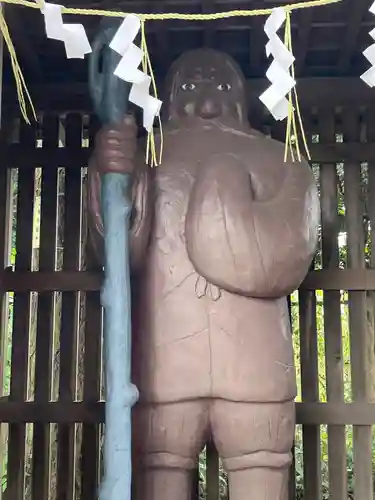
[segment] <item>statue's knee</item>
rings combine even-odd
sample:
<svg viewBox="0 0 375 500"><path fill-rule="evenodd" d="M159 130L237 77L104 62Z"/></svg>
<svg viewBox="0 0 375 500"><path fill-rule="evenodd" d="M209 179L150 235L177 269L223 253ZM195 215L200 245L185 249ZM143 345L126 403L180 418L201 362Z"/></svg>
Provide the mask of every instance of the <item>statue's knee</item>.
<svg viewBox="0 0 375 500"><path fill-rule="evenodd" d="M194 459L167 452L153 452L148 454L144 456L143 464L145 468L150 469L165 469L188 470L192 470L196 467L196 463Z"/></svg>
<svg viewBox="0 0 375 500"><path fill-rule="evenodd" d="M273 404L261 403L241 403L222 401L216 401L211 412L213 436L220 455L225 459L230 459L237 456L239 461L248 460L261 460L261 456L272 457L270 460L281 460L277 457L288 457L293 445L295 427L294 404L289 402Z"/></svg>
<svg viewBox="0 0 375 500"><path fill-rule="evenodd" d="M134 427L137 431L138 450L147 468L187 469L193 469L200 450L203 446L207 432L207 412L203 403L199 401L171 404L159 404L140 407L137 420Z"/></svg>
<svg viewBox="0 0 375 500"><path fill-rule="evenodd" d="M292 453L277 453L269 451L259 451L251 453L245 454L238 456L223 459L223 465L228 472L233 472L257 468L282 469L289 468L292 462Z"/></svg>

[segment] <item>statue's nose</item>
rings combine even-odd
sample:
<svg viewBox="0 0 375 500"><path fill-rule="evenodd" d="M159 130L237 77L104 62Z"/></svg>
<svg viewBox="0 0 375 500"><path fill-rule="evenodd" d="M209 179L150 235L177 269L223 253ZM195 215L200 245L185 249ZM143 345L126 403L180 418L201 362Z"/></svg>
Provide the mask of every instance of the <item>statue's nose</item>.
<svg viewBox="0 0 375 500"><path fill-rule="evenodd" d="M206 119L212 119L218 117L221 113L221 109L220 105L216 100L208 98L209 99L203 99L199 104L197 108L197 113L199 117Z"/></svg>

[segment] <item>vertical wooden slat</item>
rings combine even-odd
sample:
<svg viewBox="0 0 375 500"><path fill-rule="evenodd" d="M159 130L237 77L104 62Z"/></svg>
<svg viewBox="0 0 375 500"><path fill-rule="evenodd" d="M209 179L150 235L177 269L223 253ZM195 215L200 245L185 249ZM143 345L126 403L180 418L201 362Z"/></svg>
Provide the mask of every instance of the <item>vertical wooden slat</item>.
<svg viewBox="0 0 375 500"><path fill-rule="evenodd" d="M8 167L10 166L3 163L0 167L0 247L1 268L0 272L3 272L4 267L9 265L9 261L11 234L10 234L12 223L12 198L10 195L11 173ZM6 372L8 344L8 325L9 303L8 296L0 288L0 398L4 395L5 374ZM5 460L7 453L7 425L0 423L0 480L6 477ZM6 145L10 134L6 133L11 127L11 121L6 124L2 123L2 128L0 134L0 145ZM0 500L3 498L3 493L0 485Z"/></svg>
<svg viewBox="0 0 375 500"><path fill-rule="evenodd" d="M76 385L77 343L77 325L78 305L76 292L64 292L62 298L61 328L60 339L60 369L59 400L63 402L70 402L75 399ZM81 165L77 164L77 168L65 170L64 226L64 241L63 270L75 270L79 269L80 251L81 173ZM73 500L75 488L75 425L59 425L58 432L58 466L57 489L57 500ZM66 147L81 147L82 141L82 120L80 115L68 115L66 119Z"/></svg>
<svg viewBox="0 0 375 500"><path fill-rule="evenodd" d="M375 165L373 163L368 165L368 197L367 201L368 209L368 214L370 222L370 251L371 255L369 264L373 270L375 267L375 173L374 169ZM375 107L372 105L368 111L366 123L367 127L367 141L375 144ZM375 291L368 292L368 308L370 312L372 322L369 326L371 329L371 339L375 346ZM371 360L371 373L372 387L370 388L371 392L370 396L371 402L374 402L375 396L375 349Z"/></svg>
<svg viewBox="0 0 375 500"><path fill-rule="evenodd" d="M100 296L100 292L90 292L86 294L85 307L85 313L86 319L85 323L84 374L83 400L87 402L95 402L100 400L101 343L102 319ZM90 424L84 424L82 430L81 467L82 487L81 500L90 500L95 497L97 491L99 480L98 474L99 466L99 426ZM98 267L98 263L94 259L92 249L88 243L86 246L86 268L94 270ZM91 117L89 128L89 144L92 145L97 127L96 121ZM83 210L87 209L84 205Z"/></svg>
<svg viewBox="0 0 375 500"><path fill-rule="evenodd" d="M301 378L301 396L302 402L315 402L319 401L319 381L318 358L318 346L316 296L315 291L304 291L300 290L298 295L299 307L300 362ZM320 429L319 425L302 426L303 458L305 500L321 500L321 456ZM307 118L304 121L308 142L311 145L312 131L314 127L312 119L312 110L307 110L306 114ZM310 269L313 270L315 265L313 262Z"/></svg>
<svg viewBox="0 0 375 500"><path fill-rule="evenodd" d="M10 397L11 401L24 401L26 397L28 372L30 303L30 293L16 293L14 297L14 314L12 344L11 369ZM26 271L31 269L32 247L33 212L35 168L24 168L20 165L18 180L17 229L16 236L16 260L15 269ZM8 495L13 500L23 500L25 455L25 424L10 424L9 429L8 483ZM21 126L20 143L26 147L36 147L35 126L22 123Z"/></svg>
<svg viewBox="0 0 375 500"><path fill-rule="evenodd" d="M100 340L101 314L100 298L98 292L91 292L86 294L86 316L85 339L84 374L84 401L89 402L94 402L99 400L100 392L100 362L101 344ZM99 459L99 430L97 425L93 424L84 424L82 431L82 489L81 500L90 500L94 498L97 491L99 479L98 475Z"/></svg>
<svg viewBox="0 0 375 500"><path fill-rule="evenodd" d="M314 402L319 401L318 353L317 348L316 298L314 291L299 291L300 338L300 354L301 370L302 402ZM303 430L304 476L305 500L321 500L321 469L320 446L320 429L318 425L304 425Z"/></svg>
<svg viewBox="0 0 375 500"><path fill-rule="evenodd" d="M349 316L350 338L352 385L353 401L367 401L369 394L369 387L371 383L371 373L369 369L368 357L373 349L373 345L369 342L366 313L366 292L352 291L349 294ZM346 210L347 235L348 247L348 267L356 269L364 268L364 253L363 210L361 186L360 164L347 162L344 167L345 204ZM353 428L354 467L355 481L355 491L354 496L355 500L373 500L371 426L362 426ZM343 115L344 135L345 141L359 141L360 133L358 116L356 112L349 109Z"/></svg>
<svg viewBox="0 0 375 500"><path fill-rule="evenodd" d="M219 459L217 451L213 442L210 440L206 447L206 473L207 495L207 500L219 500Z"/></svg>
<svg viewBox="0 0 375 500"><path fill-rule="evenodd" d="M292 458L292 462L289 473L288 490L288 500L296 500L296 480L295 476L296 472L295 463L295 447L293 447L292 454L293 452Z"/></svg>
<svg viewBox="0 0 375 500"><path fill-rule="evenodd" d="M288 500L295 500L296 492L295 469L295 446L293 443L292 452L292 463L289 471L288 484ZM292 299L290 294L287 299L289 319L291 327L291 331L293 334L293 327L292 304Z"/></svg>
<svg viewBox="0 0 375 500"><path fill-rule="evenodd" d="M52 375L51 371L54 313L54 294L50 292L39 293L38 300L35 371L35 402L50 402ZM40 239L39 271L53 271L55 267L56 236L57 188L57 169L55 164L43 164L42 169L41 194L41 216ZM41 424L34 424L33 451L32 500L48 499L49 491L50 426ZM58 116L44 116L43 121L43 148L58 147L59 120Z"/></svg>
<svg viewBox="0 0 375 500"><path fill-rule="evenodd" d="M341 302L340 291L324 292L323 300L324 312L324 328L327 398L328 402L337 402L342 403L344 399L342 338L341 321ZM336 168L336 164L324 164L321 168L320 178L321 194L322 250L322 263L324 269L337 268L339 264L338 237L339 229L337 185L338 181ZM330 496L331 500L347 500L346 444L345 426L328 426L328 461ZM320 143L335 143L335 117L333 108L321 112L319 117L320 133Z"/></svg>
<svg viewBox="0 0 375 500"><path fill-rule="evenodd" d="M373 270L375 267L375 169L375 165L373 162L368 165L368 197L367 201L368 207L368 213L370 224L370 266ZM368 292L368 309L370 313L371 322L369 325L369 336L371 335L370 339L375 347L375 291ZM371 105L368 110L366 119L367 131L367 141L375 144L375 106ZM369 394L371 402L374 402L375 398L374 390L375 380L375 349L372 351L370 376L372 381L371 394Z"/></svg>
<svg viewBox="0 0 375 500"><path fill-rule="evenodd" d="M0 272L3 272L4 267L9 265L10 241L10 234L12 223L12 200L10 194L10 182L11 172L8 165L3 163L0 167L0 251L1 267ZM8 324L8 313L7 300L4 300L6 295L0 288L0 397L3 396L4 376L4 370L5 366L4 359L7 342ZM0 146L4 147L7 145L12 125L12 122L5 124L3 122L0 134Z"/></svg>

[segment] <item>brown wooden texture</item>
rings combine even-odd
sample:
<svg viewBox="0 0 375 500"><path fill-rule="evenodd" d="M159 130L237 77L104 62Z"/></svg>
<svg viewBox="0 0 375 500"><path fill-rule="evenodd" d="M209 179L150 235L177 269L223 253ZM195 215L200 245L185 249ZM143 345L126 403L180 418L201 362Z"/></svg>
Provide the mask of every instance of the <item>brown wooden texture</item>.
<svg viewBox="0 0 375 500"><path fill-rule="evenodd" d="M368 314L368 335L369 347L368 351L370 355L371 365L369 368L369 372L367 375L369 380L368 397L367 399L374 403L375 397L374 391L375 381L375 349L370 347L375 345L375 291L373 290L368 292L367 296ZM370 162L368 165L368 195L367 200L368 214L370 225L369 237L370 255L370 260L369 264L371 268L375 268L375 179L374 162ZM375 110L373 105L367 112L366 121L366 129L367 141L371 142L375 142Z"/></svg>
<svg viewBox="0 0 375 500"><path fill-rule="evenodd" d="M317 314L316 296L315 291L305 290L300 290L298 299L299 305L299 330L300 352L301 386L301 394L302 402L315 403L319 401L318 345ZM305 500L321 500L321 455L320 428L318 424L315 425L302 425L303 456L304 478ZM312 128L311 117L307 115L306 119L307 137L311 137L310 129ZM311 266L311 270L314 270L314 261Z"/></svg>
<svg viewBox="0 0 375 500"><path fill-rule="evenodd" d="M12 271L7 269L3 276L3 288L5 291L24 292L28 292L32 291L43 292L59 290L63 292L76 291L78 288L84 292L98 291L102 285L103 273L97 270L78 271L34 272ZM301 285L301 291L312 291L316 290L337 291L341 290L364 291L368 291L375 290L375 269L335 269L312 270Z"/></svg>
<svg viewBox="0 0 375 500"><path fill-rule="evenodd" d="M50 168L58 168L62 166L68 169L75 169L77 164L87 164L91 151L89 148L68 147L64 148L50 147L40 148L35 151L31 148L23 147L18 144L7 145L0 147L1 155L8 164L12 161L16 161L24 169L31 169L37 167L43 163L50 162ZM344 143L328 142L324 144L311 144L310 151L312 159L315 163L334 163L338 161L375 161L375 143L362 144L356 140L349 143ZM284 134L280 134L280 130L285 130L282 125L271 127L277 131L277 135L272 134L279 140L284 140ZM258 123L258 126L253 128L260 128Z"/></svg>
<svg viewBox="0 0 375 500"><path fill-rule="evenodd" d="M370 353L373 348L373 342L370 338L367 322L366 292L352 291L349 294L349 320L351 348L352 397L354 401L367 401L370 396L371 374L369 363ZM346 163L344 169L346 215L348 246L348 267L355 268L364 268L365 264L364 259L363 204L361 185L361 171L359 163ZM369 500L373 499L372 452L371 427L359 427L355 426L353 430L353 442L355 478L354 495L355 500ZM344 114L343 120L344 140L360 140L360 134L358 110L347 110Z"/></svg>
<svg viewBox="0 0 375 500"><path fill-rule="evenodd" d="M65 122L67 142L63 148L56 147L56 118L46 115L43 127L43 147L35 150L32 130L24 129L21 145L0 146L6 168L20 166L20 175L16 270L3 273L3 290L16 292L12 359L17 367L9 400L0 400L0 422L10 422L12 448L9 459L9 489L12 500L20 500L23 489L24 451L23 447L24 423L35 422L32 500L42 500L48 488L48 423L58 423L58 457L57 500L73 500L76 474L80 475L82 500L95 498L99 477L98 473L100 448L98 428L104 417L104 405L100 399L101 316L99 292L103 275L86 253L86 267L81 267L80 243L81 207L81 168L86 166L96 121L89 122L89 147L82 147L82 116L68 114ZM359 105L368 95L348 94L338 88L336 101L319 87L317 91L323 102L318 109L318 123L313 123L317 111L311 109L314 93L306 97L305 125L310 138L312 130L319 133L319 142L311 146L314 162L320 163L320 177L322 220L322 269L311 269L299 292L300 350L302 377L302 403L297 403L297 421L303 428L305 500L321 500L321 455L320 426L328 425L328 441L330 496L333 500L347 500L346 447L345 426L354 425L355 500L370 500L372 493L371 428L375 423L375 408L373 390L373 359L375 303L375 177L372 169L375 159L375 110L370 102L366 115L367 142L360 136ZM39 272L30 272L32 203L25 194L33 192L34 167L43 167L42 210L42 227ZM60 335L60 370L59 401L49 402L51 380L46 376L51 365L52 299L54 291L62 291L62 325ZM38 292L38 319L35 382L35 401L25 403L29 328L28 323L28 305L30 291ZM57 212L52 200L56 195L57 167L65 167L64 224L64 259L62 271L55 271L52 250L55 244L53 227ZM353 403L344 403L341 310L343 302L340 292L349 291L352 379ZM318 356L317 307L316 291L323 290L326 403L319 402ZM83 371L83 401L76 401L78 325L78 290L84 295L85 309ZM207 451L207 495L209 500L218 500L219 490L218 457L213 445L209 444ZM344 159L346 218L337 215L337 162ZM337 233L348 231L348 268L338 269L339 256ZM366 213L363 201L367 202L368 217L371 223L371 251L369 264L365 266L363 218ZM283 140L284 127L263 116L258 127ZM361 160L369 160L369 181L367 198L361 196ZM75 472L74 455L80 444L75 435L76 423L82 423L80 468ZM336 142L335 132L344 131L344 143ZM290 481L290 500L296 497L294 481ZM333 103L345 104L344 96L352 101L340 110Z"/></svg>
<svg viewBox="0 0 375 500"><path fill-rule="evenodd" d="M9 265L9 249L10 229L9 216L11 208L11 204L12 200L10 194L10 179L11 171L7 169L4 163L0 168L0 199L3 203L0 203L0 258L3 266ZM1 282L0 293L0 397L3 396L4 370L4 360L7 341L7 329L8 323L7 318L8 314L7 309L5 289ZM9 134L8 130L12 127L9 123L5 128L3 124L0 134L0 146L6 145Z"/></svg>
<svg viewBox="0 0 375 500"><path fill-rule="evenodd" d="M91 291L86 293L85 302L85 313L86 317L84 345L84 381L83 398L84 402L96 402L100 400L101 344L102 322L102 312L99 291ZM83 424L82 435L81 462L81 473L82 487L81 500L90 500L95 497L99 482L99 429L97 424L89 424ZM85 259L87 268L95 270L96 266L90 248L87 244L85 248L86 252ZM96 128L96 121L92 118L89 125L89 141L93 141Z"/></svg>
<svg viewBox="0 0 375 500"><path fill-rule="evenodd" d="M68 169L75 168L78 163L82 164L86 164L91 153L90 149L79 149L75 147L59 148L52 147L35 151L26 147L24 148L16 144L0 147L1 154L5 161L9 164L10 159L19 163L23 169L34 168L48 161L57 168L63 166ZM314 162L323 163L332 163L336 161L346 161L358 158L362 161L375 159L375 144L364 144L354 141L347 144L328 143L324 145L318 144L311 145L310 150L311 155ZM277 137L283 141L283 137Z"/></svg>
<svg viewBox="0 0 375 500"><path fill-rule="evenodd" d="M3 200L0 204L0 257L4 265L8 265L10 258L10 226L11 226L9 214L12 209L12 198L10 189L11 183L11 170L6 171L5 165L0 170L0 200ZM0 286L0 398L4 397L5 387L6 370L8 355L8 324L9 296L5 292L4 288ZM7 438L8 432L8 426L0 422L0 478L4 477L6 473L5 458L7 456L8 448ZM3 121L0 133L0 143L5 144L8 139L8 133L11 129L11 121L7 122ZM0 500L3 500L3 493L0 487Z"/></svg>
<svg viewBox="0 0 375 500"><path fill-rule="evenodd" d="M207 499L208 500L217 500L219 497L219 458L214 444L211 440L206 447L206 459L207 463L206 468Z"/></svg>
<svg viewBox="0 0 375 500"><path fill-rule="evenodd" d="M366 61L361 59L361 51L372 19L368 16L364 15L369 3L363 0L348 0L333 5L293 12L291 21L295 48L300 48L296 53L296 66L299 74L315 76L324 74L347 75L352 74L357 75L367 66ZM266 41L263 29L264 17L239 17L207 22L151 21L146 24L148 47L156 76L165 72L170 62L186 50L203 46L224 50L236 58L248 75L263 75L269 63L264 52ZM84 80L87 74L86 60L71 67L63 52L57 51L45 44L42 34L36 25L37 13L31 9L14 9L9 6L5 6L6 17L19 55L21 66L25 72L27 81L38 82L45 80L59 81L59 78ZM117 7L125 12L144 13L155 13L176 12L180 13L223 12L235 9L255 9L278 5L283 2L266 2L260 0L189 0L125 0ZM98 16L76 16L76 22L83 22L90 41L98 30ZM108 0L99 2L90 1L84 4L89 8L113 9L113 4ZM71 0L69 6L79 8L82 4L76 0ZM66 74L70 68L72 75Z"/></svg>
<svg viewBox="0 0 375 500"><path fill-rule="evenodd" d="M339 78L334 77L302 78L298 78L298 93L300 101L304 108L309 110L313 107L319 105L322 109L334 105L356 108L373 104L375 100L373 90L356 77ZM83 82L50 83L46 82L29 86L33 101L39 110L50 112L69 112L77 111L87 113L92 113L92 103L89 93L87 83ZM265 89L269 83L265 78L250 78L247 86L250 112L249 117L252 124L254 115L263 116L263 109L258 97ZM3 102L8 102L14 97L14 87L7 85L3 85ZM163 94L163 86L161 80L158 84L159 95ZM14 109L17 113L17 102L14 102ZM295 50L299 50L296 45Z"/></svg>
<svg viewBox="0 0 375 500"><path fill-rule="evenodd" d="M289 471L288 484L288 500L296 500L296 474L295 465L296 467L295 458L295 443L293 443L292 450L292 463ZM289 319L292 331L294 327L293 321L291 296L288 296L287 300L288 308ZM296 427L296 434L298 431Z"/></svg>
<svg viewBox="0 0 375 500"><path fill-rule="evenodd" d="M27 396L29 344L30 295L27 291L14 294L13 312L14 316L13 323L10 391L10 400L24 402ZM16 269L26 271L31 269L34 190L35 170L19 168L18 183L16 245L17 251L15 265ZM25 444L26 426L22 424L11 424L9 428L8 489L9 498L16 500L23 500L25 472ZM20 142L31 148L36 145L35 128L21 123ZM19 167L15 163L13 167Z"/></svg>
<svg viewBox="0 0 375 500"><path fill-rule="evenodd" d="M39 294L38 299L37 326L35 357L35 402L49 402L51 398L52 370L52 353L54 318L54 292L47 291ZM41 216L40 239L39 267L40 271L55 271L57 196L57 170L47 163L42 165L41 182ZM32 500L48 498L50 482L49 473L50 447L50 425L35 424L34 431L33 448L35 452L33 456ZM58 116L47 116L43 116L43 147L58 146L59 122Z"/></svg>
<svg viewBox="0 0 375 500"><path fill-rule="evenodd" d="M42 403L30 402L13 402L5 398L5 400L0 399L0 421L14 423L36 422L43 423L53 422L58 424L83 423L104 423L104 402L95 403L75 402L71 403L59 402ZM338 426L343 425L370 426L375 420L375 403L312 403L304 402L296 403L297 423L308 426L324 425L325 424Z"/></svg>
<svg viewBox="0 0 375 500"><path fill-rule="evenodd" d="M74 401L76 396L77 378L76 368L77 360L78 301L76 292L64 292L62 296L61 309L60 360L59 401L68 403ZM65 172L64 213L64 237L63 270L79 270L80 252L81 198L81 166L78 162L76 168ZM58 464L57 487L57 500L73 500L75 488L75 425L61 424L58 429ZM80 115L68 115L66 120L65 139L67 147L73 146L77 148L82 145L82 119Z"/></svg>
<svg viewBox="0 0 375 500"><path fill-rule="evenodd" d="M325 291L323 300L324 314L324 329L327 401L344 402L343 363L341 319L341 291L336 291ZM322 269L336 269L339 264L338 235L339 229L337 186L338 182L336 164L325 164L320 171L321 214L322 232ZM331 500L347 500L346 439L345 426L328 426L328 465L331 496ZM334 110L327 108L320 113L319 120L320 140L323 144L335 141L335 115Z"/></svg>
<svg viewBox="0 0 375 500"><path fill-rule="evenodd" d="M307 291L301 291L299 295L300 335L300 353L301 373L302 401L311 403L319 401L318 357L317 348L316 302L315 292ZM319 500L321 497L321 470L320 447L320 429L318 424L307 424L303 428L304 476L305 500Z"/></svg>

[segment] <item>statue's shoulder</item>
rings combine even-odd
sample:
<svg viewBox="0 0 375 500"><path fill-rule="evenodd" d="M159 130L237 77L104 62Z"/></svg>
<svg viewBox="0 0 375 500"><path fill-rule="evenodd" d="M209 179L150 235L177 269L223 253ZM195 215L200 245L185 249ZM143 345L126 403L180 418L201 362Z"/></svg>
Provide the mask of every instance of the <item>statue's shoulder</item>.
<svg viewBox="0 0 375 500"><path fill-rule="evenodd" d="M306 158L305 151L303 144L299 144L300 153L301 157L301 161L296 161L298 154L295 146L293 146L293 154L295 161L292 160L290 149L288 151L287 160L284 162L285 152L285 142L281 141L263 133L252 129L248 134L247 139L252 142L253 150L257 151L260 153L264 154L265 158L273 157L276 159L282 158L282 162L286 165L290 164L294 166L298 165L310 168L310 164Z"/></svg>

